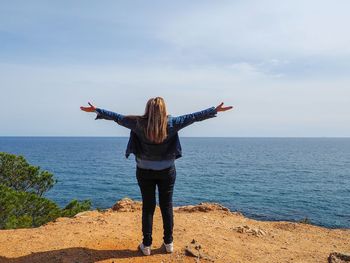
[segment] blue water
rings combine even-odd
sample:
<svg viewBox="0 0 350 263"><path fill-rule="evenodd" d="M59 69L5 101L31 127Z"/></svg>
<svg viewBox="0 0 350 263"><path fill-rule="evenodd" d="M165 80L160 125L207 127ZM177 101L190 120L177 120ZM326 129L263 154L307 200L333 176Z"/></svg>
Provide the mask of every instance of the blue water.
<svg viewBox="0 0 350 263"><path fill-rule="evenodd" d="M175 206L203 202L218 202L235 211L240 211L248 217L266 220L284 220L295 221L307 217L315 224L335 228L350 228L350 138L181 138L183 157L176 161L177 176L173 200ZM116 201L126 196L138 200L142 200L137 183L135 171L136 166L133 154L127 160L124 155L128 137L115 137L109 138L95 137L0 137L0 151L23 155L29 162L53 173L59 182L45 195L58 203L62 207L72 199L92 199L94 208L110 208Z"/></svg>

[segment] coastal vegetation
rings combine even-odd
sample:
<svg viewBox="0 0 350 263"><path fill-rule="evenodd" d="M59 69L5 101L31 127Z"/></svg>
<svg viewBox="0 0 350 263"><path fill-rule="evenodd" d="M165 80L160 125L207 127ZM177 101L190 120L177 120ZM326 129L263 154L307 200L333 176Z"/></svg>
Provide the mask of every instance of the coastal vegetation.
<svg viewBox="0 0 350 263"><path fill-rule="evenodd" d="M87 200L79 201L74 199L63 208L43 195L52 188L57 182L52 173L43 170L38 166L30 165L23 156L19 156L3 152L0 152L0 229L7 229L22 228L37 227L55 219L59 217L71 217L80 212L91 209L91 200Z"/></svg>

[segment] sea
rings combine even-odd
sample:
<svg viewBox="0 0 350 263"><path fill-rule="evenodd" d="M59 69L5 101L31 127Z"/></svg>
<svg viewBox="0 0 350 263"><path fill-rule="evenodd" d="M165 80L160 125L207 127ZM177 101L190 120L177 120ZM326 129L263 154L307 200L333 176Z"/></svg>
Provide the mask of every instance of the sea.
<svg viewBox="0 0 350 263"><path fill-rule="evenodd" d="M180 137L183 156L176 160L176 180L173 198L174 206L179 206L204 202L217 202L227 207L232 211L238 211L251 218L260 220L297 222L306 218L313 224L333 228L350 228L350 138L246 138ZM136 177L136 164L134 156L125 157L126 146L128 141L128 137L0 137L0 151L24 156L29 163L51 172L58 181L45 195L63 207L73 199L83 200L90 199L94 209L98 208L102 209L109 208L120 199L127 197L137 200L142 200Z"/></svg>

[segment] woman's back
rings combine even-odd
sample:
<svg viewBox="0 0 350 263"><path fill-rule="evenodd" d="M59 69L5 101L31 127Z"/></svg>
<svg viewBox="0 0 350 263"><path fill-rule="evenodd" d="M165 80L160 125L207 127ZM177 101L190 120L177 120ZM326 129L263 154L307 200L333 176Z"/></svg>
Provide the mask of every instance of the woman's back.
<svg viewBox="0 0 350 263"><path fill-rule="evenodd" d="M135 127L130 134L130 140L128 144L127 154L134 153L136 157L143 160L158 161L174 159L180 158L182 155L182 150L178 134L177 132L195 122L215 117L217 112L214 106L204 110L193 113L175 117L167 114L167 135L162 143L156 143L150 140L146 135L145 128L148 122L147 118L142 117L134 119L136 122Z"/></svg>

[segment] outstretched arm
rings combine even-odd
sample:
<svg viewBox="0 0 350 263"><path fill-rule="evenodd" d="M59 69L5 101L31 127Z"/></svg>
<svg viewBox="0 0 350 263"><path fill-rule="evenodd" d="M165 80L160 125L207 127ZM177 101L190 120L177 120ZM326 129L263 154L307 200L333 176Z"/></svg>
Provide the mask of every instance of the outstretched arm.
<svg viewBox="0 0 350 263"><path fill-rule="evenodd" d="M223 106L223 101L221 104L216 107L211 107L201 111L176 117L173 117L173 125L176 130L179 130L190 125L191 124L195 122L215 117L217 117L216 114L220 111L225 111L233 108L232 106L224 107Z"/></svg>
<svg viewBox="0 0 350 263"><path fill-rule="evenodd" d="M81 106L80 109L86 112L96 112L97 114L95 120L100 119L112 120L116 122L120 125L130 129L134 129L136 125L136 120L134 119L129 118L121 114L110 111L96 107L89 102L88 104L90 105L89 107L85 107Z"/></svg>

